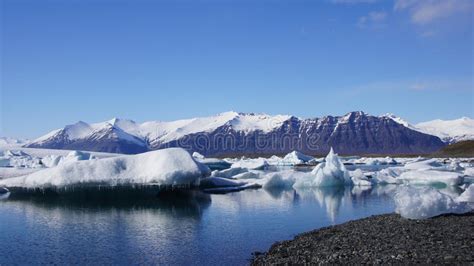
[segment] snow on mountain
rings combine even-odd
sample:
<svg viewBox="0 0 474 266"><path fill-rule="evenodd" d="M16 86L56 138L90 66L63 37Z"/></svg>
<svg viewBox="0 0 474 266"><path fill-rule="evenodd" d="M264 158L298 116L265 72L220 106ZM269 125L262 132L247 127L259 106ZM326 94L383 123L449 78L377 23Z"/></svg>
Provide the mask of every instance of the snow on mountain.
<svg viewBox="0 0 474 266"><path fill-rule="evenodd" d="M458 119L452 120L441 120L439 119L420 123L416 124L416 128L420 131L429 134L437 136L446 142L451 143L458 142L464 140L474 140L474 119L463 117Z"/></svg>
<svg viewBox="0 0 474 266"><path fill-rule="evenodd" d="M105 122L90 124L80 121L72 125L68 125L62 129L55 130L31 142L33 143L42 144L57 138L60 134L65 135L66 141L70 141L92 137L100 132L106 131L113 127L116 131L116 138L143 145L143 142L138 139L148 140L153 147L153 143L162 143L176 140L188 135L200 132L209 132L225 125L231 126L234 130L246 132L258 130L264 132L268 132L279 126L291 117L283 115L271 116L263 114L246 114L234 112L226 112L214 116L180 120L167 122L157 121L152 121L141 123L136 123L132 120L128 120L115 118Z"/></svg>
<svg viewBox="0 0 474 266"><path fill-rule="evenodd" d="M391 119L396 122L408 128L415 130L417 130L416 127L411 124L405 120L400 117L397 116L391 113L387 113L383 115L382 116L382 117L386 117Z"/></svg>
<svg viewBox="0 0 474 266"><path fill-rule="evenodd" d="M79 122L51 132L31 142L27 147L38 148L69 149L121 153L137 153L170 147L181 147L207 155L235 153L266 153L270 154L285 153L297 150L309 154L324 153L329 150L329 144L341 153L423 153L436 151L444 145L438 138L415 131L411 125L392 115L380 116L372 116L359 111L349 113L343 116L328 116L320 118L303 119L288 115L278 115L274 116L262 114L227 112L212 116L166 122L154 121L139 123L129 120L115 118L108 121L91 124Z"/></svg>
<svg viewBox="0 0 474 266"><path fill-rule="evenodd" d="M382 116L389 118L398 123L404 126L417 131L436 136L443 140L444 142L449 143L453 143L465 140L470 140L474 139L474 119L463 117L458 119L452 120L442 120L438 119L430 121L420 123L413 125L399 117L389 113Z"/></svg>

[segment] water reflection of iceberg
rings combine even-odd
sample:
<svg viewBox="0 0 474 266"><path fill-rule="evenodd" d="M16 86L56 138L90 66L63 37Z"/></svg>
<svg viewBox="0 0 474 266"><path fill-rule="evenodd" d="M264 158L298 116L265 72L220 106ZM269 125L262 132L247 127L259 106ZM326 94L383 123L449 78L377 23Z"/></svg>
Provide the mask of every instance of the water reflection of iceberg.
<svg viewBox="0 0 474 266"><path fill-rule="evenodd" d="M297 189L296 191L300 196L301 198L305 199L312 198L316 199L320 206L325 208L327 213L328 217L334 222L339 213L339 210L341 206L343 198L345 194L345 187L339 187L329 187L313 188Z"/></svg>
<svg viewBox="0 0 474 266"><path fill-rule="evenodd" d="M89 211L104 211L112 209L117 210L131 210L146 209L164 211L170 211L177 215L184 216L200 216L205 208L209 207L211 203L211 196L196 190L157 190L150 187L122 187L111 189L92 187L89 189L83 189L64 191L59 194L55 191L41 190L17 191L8 197L8 202L15 202L32 205L47 209L65 209L69 210L82 209L86 209Z"/></svg>

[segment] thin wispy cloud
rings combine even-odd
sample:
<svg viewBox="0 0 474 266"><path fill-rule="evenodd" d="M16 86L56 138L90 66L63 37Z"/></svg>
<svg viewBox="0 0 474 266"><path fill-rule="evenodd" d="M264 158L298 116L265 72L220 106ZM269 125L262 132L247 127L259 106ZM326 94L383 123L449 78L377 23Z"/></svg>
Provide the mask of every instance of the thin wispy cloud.
<svg viewBox="0 0 474 266"><path fill-rule="evenodd" d="M469 0L426 0L422 1L412 0L395 0L394 10L400 12L405 11L409 12L412 23L419 25L426 25L439 20L457 16L457 15L466 13L473 12L473 2Z"/></svg>

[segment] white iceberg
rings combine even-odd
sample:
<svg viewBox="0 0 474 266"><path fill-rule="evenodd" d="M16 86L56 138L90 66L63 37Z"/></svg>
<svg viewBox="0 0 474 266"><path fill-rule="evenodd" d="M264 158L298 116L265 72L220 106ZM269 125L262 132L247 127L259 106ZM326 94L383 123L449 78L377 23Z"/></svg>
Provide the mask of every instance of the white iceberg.
<svg viewBox="0 0 474 266"><path fill-rule="evenodd" d="M222 170L227 169L231 167L231 163L227 162L227 161L215 158L207 158L201 154L197 152L194 152L192 155L193 158L197 161L207 166L212 170Z"/></svg>
<svg viewBox="0 0 474 266"><path fill-rule="evenodd" d="M32 156L20 150L18 151L6 150L4 151L0 151L0 167L4 167L25 168L42 168L43 166L41 163L40 159L38 157Z"/></svg>
<svg viewBox="0 0 474 266"><path fill-rule="evenodd" d="M432 217L447 213L464 213L471 210L467 204L458 202L449 196L431 187L416 188L407 186L399 189L395 194L394 198L396 206L396 212L400 214L403 217L411 219L423 219Z"/></svg>
<svg viewBox="0 0 474 266"><path fill-rule="evenodd" d="M397 167L398 168L386 168L374 173L374 182L378 184L398 184L402 183L402 180L398 179L402 171L402 169Z"/></svg>
<svg viewBox="0 0 474 266"><path fill-rule="evenodd" d="M249 172L245 172L232 176L232 178L237 179L257 179L261 176L259 174L251 171L247 171Z"/></svg>
<svg viewBox="0 0 474 266"><path fill-rule="evenodd" d="M239 167L235 167L231 168L223 170L216 170L212 171L211 176L213 177L217 177L232 178L237 175L244 173L249 172L248 169Z"/></svg>
<svg viewBox="0 0 474 266"><path fill-rule="evenodd" d="M439 169L444 166L442 163L440 163L437 159L433 159L423 160L419 159L415 161L407 163L404 165L404 168L408 170L434 170Z"/></svg>
<svg viewBox="0 0 474 266"><path fill-rule="evenodd" d="M205 159L205 157L201 154L197 152L193 152L192 157L196 159Z"/></svg>
<svg viewBox="0 0 474 266"><path fill-rule="evenodd" d="M456 200L459 202L465 202L474 203L474 185L469 185L466 189Z"/></svg>
<svg viewBox="0 0 474 266"><path fill-rule="evenodd" d="M443 171L431 170L418 170L414 171L410 171L404 172L397 178L405 183L415 185L431 185L444 184L448 186L455 186L459 185L463 182L463 178L462 174L454 172Z"/></svg>
<svg viewBox="0 0 474 266"><path fill-rule="evenodd" d="M244 168L250 170L263 170L269 165L266 159L262 158L258 158L254 159L243 159L231 165L233 166L230 167L235 168Z"/></svg>
<svg viewBox="0 0 474 266"><path fill-rule="evenodd" d="M199 183L199 178L209 173L209 169L205 166L195 161L188 152L180 148L172 148L144 153L136 155L127 155L109 158L95 160L79 161L72 163L62 164L56 167L43 170L24 176L0 180L0 186L28 188L39 188L54 187L58 188L70 186L83 185L111 185L109 186L130 184L135 185L189 185Z"/></svg>
<svg viewBox="0 0 474 266"><path fill-rule="evenodd" d="M317 165L309 175L304 175L296 179L294 186L295 188L308 187L342 186L352 184L350 175L349 174L342 162L339 158L337 154L336 155L331 147L330 153L326 156L325 161Z"/></svg>
<svg viewBox="0 0 474 266"><path fill-rule="evenodd" d="M355 171L350 172L351 179L354 186L372 186L373 182L366 176L364 174L360 169L353 170Z"/></svg>
<svg viewBox="0 0 474 266"><path fill-rule="evenodd" d="M297 151L294 151L284 156L285 157L278 162L276 163L279 165L287 165L289 166L301 164L308 164L315 163L316 161L314 157L306 155L302 153Z"/></svg>
<svg viewBox="0 0 474 266"><path fill-rule="evenodd" d="M290 188L294 185L295 181L295 177L292 173L288 172L280 172L278 173L270 173L265 176L263 183L263 188L267 189L274 188Z"/></svg>
<svg viewBox="0 0 474 266"><path fill-rule="evenodd" d="M200 180L200 187L203 188L209 188L230 187L236 187L248 184L245 182L239 181L231 179L219 177L207 177Z"/></svg>

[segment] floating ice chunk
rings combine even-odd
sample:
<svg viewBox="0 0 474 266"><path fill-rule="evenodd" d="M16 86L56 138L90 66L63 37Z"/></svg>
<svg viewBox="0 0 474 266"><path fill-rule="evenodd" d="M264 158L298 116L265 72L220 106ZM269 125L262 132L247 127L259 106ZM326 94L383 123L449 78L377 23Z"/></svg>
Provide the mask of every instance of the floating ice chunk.
<svg viewBox="0 0 474 266"><path fill-rule="evenodd" d="M306 155L302 153L297 151L292 151L294 152L289 153L282 159L277 163L280 165L293 165L315 163L316 161L314 157Z"/></svg>
<svg viewBox="0 0 474 266"><path fill-rule="evenodd" d="M228 162L228 161L215 158L207 158L201 154L195 151L192 155L193 158L199 162L206 165L207 166L212 170L222 170L227 169L231 167L232 163Z"/></svg>
<svg viewBox="0 0 474 266"><path fill-rule="evenodd" d="M441 163L436 159L429 159L427 160L418 160L414 162L410 162L405 164L404 168L408 170L430 170L438 168L443 167L443 164Z"/></svg>
<svg viewBox="0 0 474 266"><path fill-rule="evenodd" d="M245 172L232 176L232 178L237 179L258 179L260 177L258 173L251 172L249 171L250 172Z"/></svg>
<svg viewBox="0 0 474 266"><path fill-rule="evenodd" d="M454 200L449 196L440 192L432 187L416 188L407 186L401 188L396 192L394 197L396 206L396 212L400 214L403 217L411 219L423 219L432 217L447 213L462 213L470 211L470 207L466 204L460 203Z"/></svg>
<svg viewBox="0 0 474 266"><path fill-rule="evenodd" d="M203 178L200 182L200 187L203 188L208 188L229 187L236 187L248 184L245 182L239 181L231 179L219 177L206 177L208 178Z"/></svg>
<svg viewBox="0 0 474 266"><path fill-rule="evenodd" d="M336 186L341 186L348 185L352 184L351 179L345 167L342 162L339 158L337 154L336 155L331 147L330 153L326 156L325 161L317 165L313 170L310 175L305 175L298 178L296 180L294 187L313 187Z"/></svg>
<svg viewBox="0 0 474 266"><path fill-rule="evenodd" d="M195 160L207 166L212 170L222 170L227 169L231 167L231 164L223 160L218 159L214 158L204 158L198 159L200 158L195 158Z"/></svg>
<svg viewBox="0 0 474 266"><path fill-rule="evenodd" d="M245 168L249 170L263 170L269 165L266 159L262 158L259 158L255 159L244 159L232 164L231 168Z"/></svg>
<svg viewBox="0 0 474 266"><path fill-rule="evenodd" d="M96 160L79 161L72 163L62 164L56 167L43 170L24 176L0 180L0 185L8 187L36 188L53 187L62 187L82 185L94 185L98 184L103 185L135 184L144 185L150 184L157 185L188 185L197 183L201 177L209 173L209 168L195 161L188 152L180 148L171 148L144 153L136 155L127 155Z"/></svg>
<svg viewBox="0 0 474 266"><path fill-rule="evenodd" d="M458 161L454 160L452 160L449 165L449 166L445 167L449 170L452 171L461 171L465 170L460 164Z"/></svg>
<svg viewBox="0 0 474 266"><path fill-rule="evenodd" d="M192 157L196 159L205 159L205 157L201 154L197 152L193 152Z"/></svg>
<svg viewBox="0 0 474 266"><path fill-rule="evenodd" d="M43 166L41 163L39 158L30 155L22 151L15 151L7 150L1 153L3 154L0 157L0 167L5 167L26 168L42 168Z"/></svg>
<svg viewBox="0 0 474 266"><path fill-rule="evenodd" d="M401 173L402 170L399 168L387 168L379 171L374 174L374 182L378 184L399 184L403 182L399 179L397 179Z"/></svg>
<svg viewBox="0 0 474 266"><path fill-rule="evenodd" d="M474 167L466 167L464 171L464 175L469 176L473 176L474 178Z"/></svg>
<svg viewBox="0 0 474 266"><path fill-rule="evenodd" d="M227 169L220 171L216 170L211 173L211 176L216 177L216 176L218 177L231 178L239 174L248 172L248 169L239 167L235 167Z"/></svg>
<svg viewBox="0 0 474 266"><path fill-rule="evenodd" d="M455 186L459 185L463 182L463 178L461 174L454 172L443 171L431 170L419 170L415 171L410 171L404 172L397 178L405 183L411 184L422 185L429 185L444 184L450 186Z"/></svg>
<svg viewBox="0 0 474 266"><path fill-rule="evenodd" d="M456 200L459 202L465 202L474 203L474 185L470 184L466 189Z"/></svg>
<svg viewBox="0 0 474 266"><path fill-rule="evenodd" d="M352 182L354 186L372 186L372 181L366 176L364 174L360 169L356 169L355 171L349 172L351 177Z"/></svg>
<svg viewBox="0 0 474 266"><path fill-rule="evenodd" d="M295 177L291 174L286 173L286 175L284 171L279 173L271 173L266 176L264 181L263 188L267 189L272 188L290 188L294 185L295 181Z"/></svg>

